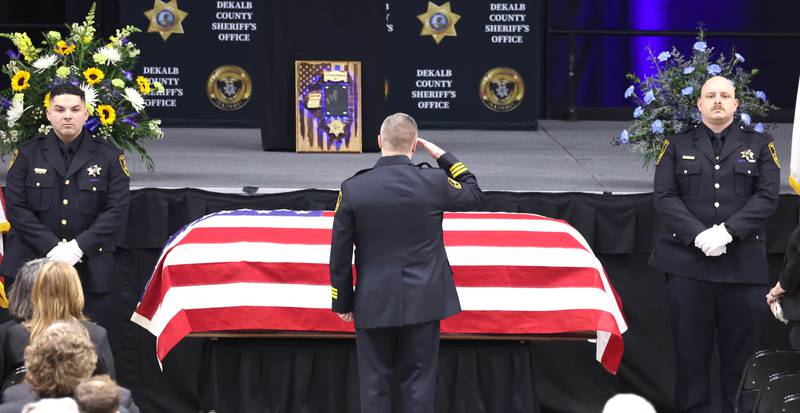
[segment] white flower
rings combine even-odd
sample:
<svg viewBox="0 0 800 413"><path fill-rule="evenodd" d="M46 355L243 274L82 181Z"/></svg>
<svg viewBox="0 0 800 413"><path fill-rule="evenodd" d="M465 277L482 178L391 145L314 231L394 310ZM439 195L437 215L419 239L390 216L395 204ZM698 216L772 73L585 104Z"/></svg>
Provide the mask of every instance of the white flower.
<svg viewBox="0 0 800 413"><path fill-rule="evenodd" d="M49 54L49 55L41 57L36 60L32 63L32 66L37 69L37 72L41 72L49 68L55 64L58 58L55 54Z"/></svg>
<svg viewBox="0 0 800 413"><path fill-rule="evenodd" d="M38 130L38 131L40 134L45 135L49 133L52 128L52 126L51 125L47 125L41 124Z"/></svg>
<svg viewBox="0 0 800 413"><path fill-rule="evenodd" d="M83 90L85 97L85 101L86 105L94 107L96 104L98 94L96 90L93 86L84 83L79 87Z"/></svg>
<svg viewBox="0 0 800 413"><path fill-rule="evenodd" d="M97 52L98 55L102 56L103 60L109 64L114 65L122 59L120 52L114 47L107 46L100 48Z"/></svg>
<svg viewBox="0 0 800 413"><path fill-rule="evenodd" d="M124 90L124 96L127 101L131 103L132 107L138 112L139 112L145 107L145 103L143 98L140 93L133 88L127 86Z"/></svg>
<svg viewBox="0 0 800 413"><path fill-rule="evenodd" d="M22 96L22 94L17 94L12 101L12 105L7 112L7 124L9 128L13 128L16 123L22 116L25 111L32 106L24 107L24 103L22 99L17 99L17 96Z"/></svg>

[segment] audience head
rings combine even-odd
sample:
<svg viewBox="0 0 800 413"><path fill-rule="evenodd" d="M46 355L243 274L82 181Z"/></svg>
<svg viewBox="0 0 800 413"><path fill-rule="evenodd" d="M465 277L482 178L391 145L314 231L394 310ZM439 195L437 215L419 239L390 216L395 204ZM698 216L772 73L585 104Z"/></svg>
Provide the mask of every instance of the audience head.
<svg viewBox="0 0 800 413"><path fill-rule="evenodd" d="M114 381L107 375L99 375L87 379L80 383L75 390L74 394L74 398L77 402L81 413L113 413L118 412L121 400L121 394L120 389Z"/></svg>
<svg viewBox="0 0 800 413"><path fill-rule="evenodd" d="M33 314L31 299L31 292L34 281L47 259L43 258L39 258L26 262L18 271L8 295L9 308L8 309L11 315L18 321L25 321L31 319Z"/></svg>
<svg viewBox="0 0 800 413"><path fill-rule="evenodd" d="M31 302L33 309L32 319L25 325L30 329L32 339L56 320L83 320L84 298L80 281L77 271L70 265L62 262L48 261L43 264L40 274L35 278L31 294Z"/></svg>
<svg viewBox="0 0 800 413"><path fill-rule="evenodd" d="M59 398L55 399L45 399L35 402L26 404L21 411L21 413L79 413L78 406L74 400L70 398Z"/></svg>
<svg viewBox="0 0 800 413"><path fill-rule="evenodd" d="M67 397L72 395L74 390L81 381L91 376L96 366L97 358L94 346L90 339L87 331L79 321L61 321L54 323L32 338L30 343L24 352L25 366L27 370L26 379L31 385L33 390L42 398Z"/></svg>
<svg viewBox="0 0 800 413"><path fill-rule="evenodd" d="M387 117L382 123L378 140L379 146L384 156L399 155L406 155L410 157L415 148L418 131L416 122L411 116L404 113L396 113Z"/></svg>
<svg viewBox="0 0 800 413"><path fill-rule="evenodd" d="M628 413L632 412L641 413L656 413L656 411L652 404L642 397L635 394L628 393L624 394L618 394L610 398L606 403L603 409L602 413Z"/></svg>

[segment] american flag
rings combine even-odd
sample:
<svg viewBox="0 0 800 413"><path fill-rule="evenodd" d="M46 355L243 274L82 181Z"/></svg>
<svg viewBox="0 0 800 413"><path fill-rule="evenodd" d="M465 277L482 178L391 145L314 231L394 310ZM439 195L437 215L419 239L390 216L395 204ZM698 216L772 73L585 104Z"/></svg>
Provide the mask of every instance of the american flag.
<svg viewBox="0 0 800 413"><path fill-rule="evenodd" d="M353 325L342 321L331 311L329 269L328 265L333 215L331 211L260 211L244 209L210 214L184 227L168 240L132 319L157 337L157 356L160 362L185 335L194 332L260 330L319 332L353 332ZM596 358L613 374L618 368L624 348L621 334L627 330L620 303L601 265L582 236L566 222L534 214L486 212L445 213L443 221L444 240L463 311L443 321L441 325L442 334L513 334L518 335L596 332Z"/></svg>

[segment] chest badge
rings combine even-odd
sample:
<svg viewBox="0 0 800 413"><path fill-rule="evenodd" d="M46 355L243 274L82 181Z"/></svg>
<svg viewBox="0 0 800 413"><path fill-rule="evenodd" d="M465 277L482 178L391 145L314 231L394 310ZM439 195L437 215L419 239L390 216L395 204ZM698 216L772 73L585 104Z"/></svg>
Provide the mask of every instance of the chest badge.
<svg viewBox="0 0 800 413"><path fill-rule="evenodd" d="M100 175L102 168L95 164L86 169L90 177L96 177Z"/></svg>
<svg viewBox="0 0 800 413"><path fill-rule="evenodd" d="M740 152L741 156L741 158L746 160L747 162L751 163L755 163L756 161L754 157L755 155L751 149L747 149L747 150Z"/></svg>

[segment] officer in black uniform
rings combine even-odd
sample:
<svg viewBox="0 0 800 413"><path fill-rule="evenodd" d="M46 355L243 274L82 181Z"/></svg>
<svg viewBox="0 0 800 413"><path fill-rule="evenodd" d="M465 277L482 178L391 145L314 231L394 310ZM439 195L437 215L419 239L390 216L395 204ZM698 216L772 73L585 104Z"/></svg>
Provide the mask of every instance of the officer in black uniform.
<svg viewBox="0 0 800 413"><path fill-rule="evenodd" d="M118 236L126 224L129 204L129 174L123 153L104 139L94 137L83 128L88 117L83 90L70 84L61 84L51 90L47 117L53 128L51 132L22 144L14 153L7 175L6 190L7 214L11 224L6 251L0 272L7 278L15 276L19 267L30 259L45 257L74 265L80 274L85 297L85 313L93 320L108 329L112 304L111 292L115 250Z"/></svg>
<svg viewBox="0 0 800 413"><path fill-rule="evenodd" d="M355 321L360 381L361 412L387 413L392 411L390 379L394 378L399 383L403 412L433 413L438 362L440 320L460 312L460 304L443 243L442 222L444 211L475 210L480 206L483 196L475 177L464 164L435 145L417 137L417 124L409 115L398 113L385 118L377 140L383 154L373 168L358 172L342 184L334 219L330 263L332 291L332 309L345 321ZM418 144L428 151L442 169L413 165L411 158ZM354 244L357 285L353 291L352 257Z"/></svg>
<svg viewBox="0 0 800 413"><path fill-rule="evenodd" d="M727 78L716 76L706 81L697 102L702 119L701 125L665 139L656 166L654 185L654 200L659 222L649 264L667 273L667 286L677 358L676 407L682 412L709 412L709 366L716 334L721 364L723 412L731 412L742 369L759 344L761 326L768 314L762 300L768 283L764 224L777 208L779 187L779 163L772 138L768 135L734 125L733 120L738 104L732 83Z"/></svg>

